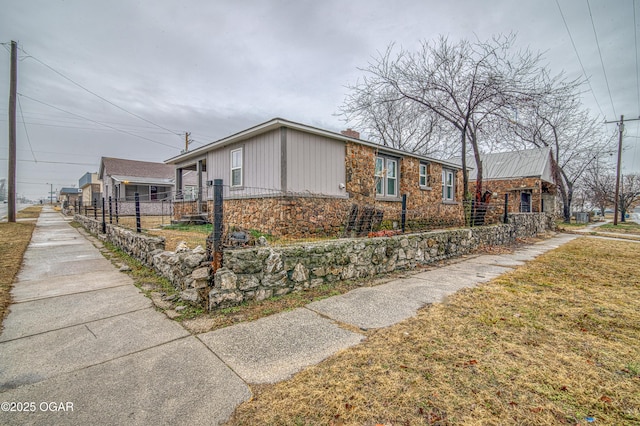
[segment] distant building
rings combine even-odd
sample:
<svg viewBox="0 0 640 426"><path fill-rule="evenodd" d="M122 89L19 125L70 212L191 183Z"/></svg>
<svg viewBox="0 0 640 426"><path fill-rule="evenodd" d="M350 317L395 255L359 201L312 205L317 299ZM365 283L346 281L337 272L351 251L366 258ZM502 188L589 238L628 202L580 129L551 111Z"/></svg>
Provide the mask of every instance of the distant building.
<svg viewBox="0 0 640 426"><path fill-rule="evenodd" d="M99 178L97 172L88 172L79 179L79 187L82 191L80 199L83 205L93 205L95 200L95 204L98 205L101 201L102 194L101 191L101 182Z"/></svg>
<svg viewBox="0 0 640 426"><path fill-rule="evenodd" d="M64 207L71 206L75 205L78 201L82 194L82 190L78 188L62 188L59 192L58 196L58 200L62 203Z"/></svg>

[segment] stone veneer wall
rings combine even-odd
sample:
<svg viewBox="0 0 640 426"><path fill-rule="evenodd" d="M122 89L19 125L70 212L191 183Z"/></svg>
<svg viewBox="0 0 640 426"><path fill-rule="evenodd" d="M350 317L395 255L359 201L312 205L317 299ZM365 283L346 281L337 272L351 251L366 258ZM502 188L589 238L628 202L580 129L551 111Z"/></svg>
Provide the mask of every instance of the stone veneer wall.
<svg viewBox="0 0 640 426"><path fill-rule="evenodd" d="M462 173L458 170L455 181L455 197L458 202L448 203L442 203L442 173L443 165L435 162L430 162L430 187L420 187L419 180L419 168L421 161L416 158L406 156L399 159L399 194L407 194L407 224L410 230L413 221L415 228L423 229L428 228L464 226L464 211L463 206L460 202L463 198L463 190ZM385 219L399 220L401 212L401 205L400 198L393 201L386 201L375 196L375 159L378 153L375 148L351 142L347 142L346 147L346 190L352 200L361 205L374 206L385 211Z"/></svg>
<svg viewBox="0 0 640 426"><path fill-rule="evenodd" d="M168 279L181 294L181 299L195 303L199 303L206 299L209 285L210 265L206 258L206 252L200 245L191 251L186 245L179 245L175 252L165 251L165 239L137 233L131 230L114 225L106 224L106 234L102 234L102 222L80 215L75 215L74 220L80 224L91 233L121 249L145 265L152 268L162 276Z"/></svg>
<svg viewBox="0 0 640 426"><path fill-rule="evenodd" d="M287 196L233 199L225 199L223 207L225 228L253 229L276 236L283 236L289 238L305 238L321 236L340 236L348 216L351 201L345 198L310 196ZM209 201L209 220L213 222L213 202Z"/></svg>
<svg viewBox="0 0 640 426"><path fill-rule="evenodd" d="M520 195L522 191L520 188L530 190L531 194L531 208L533 213L537 213L542 211L542 201L543 191L548 191L550 195L555 197L556 193L555 186L543 181L540 178L532 177L526 178L517 178L505 180L483 180L483 191L490 191L498 195L491 199L492 210L495 215L503 216L504 212L504 194L509 193L508 208L508 213L518 213L520 210ZM475 181L469 181L471 191L475 191ZM553 210L553 206L547 206L545 210L549 209Z"/></svg>
<svg viewBox="0 0 640 426"><path fill-rule="evenodd" d="M364 278L401 269L412 268L419 264L428 264L466 254L483 245L493 246L511 244L518 238L531 237L553 227L553 221L551 215L530 213L511 215L507 224L464 229L435 231L422 233L363 239L346 239L278 247L259 247L248 249L225 250L223 257L223 267L216 271L213 287L209 293L209 310L232 305L248 300L260 300L341 280L356 278Z"/></svg>

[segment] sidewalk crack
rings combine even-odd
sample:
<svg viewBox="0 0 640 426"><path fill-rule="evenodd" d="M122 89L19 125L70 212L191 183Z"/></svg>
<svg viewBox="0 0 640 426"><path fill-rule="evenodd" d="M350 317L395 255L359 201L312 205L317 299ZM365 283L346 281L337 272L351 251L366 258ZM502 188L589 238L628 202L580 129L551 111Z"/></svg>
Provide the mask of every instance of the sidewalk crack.
<svg viewBox="0 0 640 426"><path fill-rule="evenodd" d="M89 327L85 324L85 327L94 337L95 338L97 339L97 337Z"/></svg>

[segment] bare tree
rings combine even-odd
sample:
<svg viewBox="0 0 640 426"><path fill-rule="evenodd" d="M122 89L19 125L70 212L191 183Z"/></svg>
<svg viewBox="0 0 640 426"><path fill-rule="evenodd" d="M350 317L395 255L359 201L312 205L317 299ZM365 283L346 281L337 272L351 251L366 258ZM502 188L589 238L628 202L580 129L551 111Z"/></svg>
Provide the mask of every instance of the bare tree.
<svg viewBox="0 0 640 426"><path fill-rule="evenodd" d="M584 190L586 197L594 207L599 209L602 216L604 216L606 208L611 205L615 188L615 177L613 164L603 160L606 157L599 157L588 166L582 179L580 179L579 184Z"/></svg>
<svg viewBox="0 0 640 426"><path fill-rule="evenodd" d="M471 146L477 168L476 199L482 195L482 163L480 157L480 148L483 125L502 113L507 105L516 104L532 97L532 90L538 86L536 82L540 73L540 56L532 54L528 51L512 52L515 36L497 36L489 41L470 42L466 39L454 44L443 36L433 43L423 42L418 50L413 52L402 49L396 54L393 43L363 70L367 75L362 81L348 88L353 92L343 106L342 111L347 118L369 120L371 116L382 117L377 113L372 111L389 102L400 107L400 114L418 113L423 117L437 117L450 125L458 132L462 157L464 191L465 197L469 195L466 154L468 141Z"/></svg>
<svg viewBox="0 0 640 426"><path fill-rule="evenodd" d="M620 192L619 195L618 206L620 213L620 221L625 222L627 213L635 203L640 202L640 175L632 174L630 175L624 175L621 180Z"/></svg>
<svg viewBox="0 0 640 426"><path fill-rule="evenodd" d="M518 118L506 121L521 143L528 147L551 148L552 165L558 190L563 203L563 220L569 223L571 216L571 206L576 185L591 164L609 152L613 139L613 134L607 135L603 133L602 123L581 106L578 81L566 83L556 80L548 80L545 84L546 88L538 91L541 95L531 102L523 103L518 111Z"/></svg>
<svg viewBox="0 0 640 426"><path fill-rule="evenodd" d="M410 102L387 89L370 85L366 79L363 83L354 85L351 92L347 97L341 109L346 122L368 135L368 139L386 146L420 154L438 157L453 156L451 147L446 142L447 133L443 126L442 120L436 115L417 104Z"/></svg>

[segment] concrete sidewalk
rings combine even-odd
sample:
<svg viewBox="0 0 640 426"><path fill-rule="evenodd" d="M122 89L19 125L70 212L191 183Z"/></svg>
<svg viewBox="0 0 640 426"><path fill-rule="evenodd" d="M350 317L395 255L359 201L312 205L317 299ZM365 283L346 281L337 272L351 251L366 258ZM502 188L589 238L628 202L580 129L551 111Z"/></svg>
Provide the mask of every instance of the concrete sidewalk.
<svg viewBox="0 0 640 426"><path fill-rule="evenodd" d="M238 404L250 397L250 391L246 384L198 339L154 308L149 299L139 292L127 275L122 273L103 257L97 248L66 222L60 214L45 208L39 219L13 291L14 302L0 338L0 400L3 404L0 424L216 424L226 420ZM7 411L6 401L17 403L11 409L31 411L26 413ZM61 407L72 410L52 411Z"/></svg>
<svg viewBox="0 0 640 426"><path fill-rule="evenodd" d="M375 287L363 287L342 295L315 302L303 308L194 336L153 308L150 301L133 286L132 281L101 255L98 249L65 221L60 214L46 208L41 215L13 291L14 301L0 337L0 402L20 402L13 407L23 409L27 401L29 413L0 412L0 424L162 424L173 423L216 424L226 421L237 405L251 397L247 383L272 383L286 379L302 369L361 342L365 336L344 324L364 330L390 326L412 316L427 303L434 303L462 288L490 280L578 236L562 234L507 255L470 256L443 267L419 273ZM67 409L72 403L73 411L51 411L61 405Z"/></svg>

